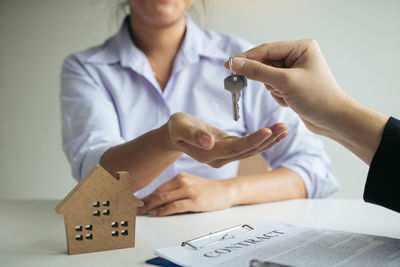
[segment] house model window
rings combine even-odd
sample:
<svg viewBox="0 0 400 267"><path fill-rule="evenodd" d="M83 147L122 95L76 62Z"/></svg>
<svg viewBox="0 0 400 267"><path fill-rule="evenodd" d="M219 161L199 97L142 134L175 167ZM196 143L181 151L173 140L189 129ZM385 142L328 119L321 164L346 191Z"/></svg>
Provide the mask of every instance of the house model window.
<svg viewBox="0 0 400 267"><path fill-rule="evenodd" d="M121 221L120 224L117 222L113 222L111 223L111 227L114 228L114 229L111 234L113 237L119 236L119 231L122 236L127 236L128 234L128 221Z"/></svg>
<svg viewBox="0 0 400 267"><path fill-rule="evenodd" d="M65 228L67 235L67 246L69 254L76 254L99 251L132 247L135 247L135 235L136 209L143 206L143 202L136 198L129 190L129 176L127 172L119 172L116 179L101 166L97 165L59 204L56 208L57 213L64 214Z"/></svg>

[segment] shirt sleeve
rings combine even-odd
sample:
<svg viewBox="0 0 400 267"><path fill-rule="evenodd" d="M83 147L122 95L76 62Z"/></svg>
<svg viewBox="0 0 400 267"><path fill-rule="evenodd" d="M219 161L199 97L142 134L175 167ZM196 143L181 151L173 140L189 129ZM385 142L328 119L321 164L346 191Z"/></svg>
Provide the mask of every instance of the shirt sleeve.
<svg viewBox="0 0 400 267"><path fill-rule="evenodd" d="M87 67L75 56L71 56L64 61L61 77L61 92L60 96L62 113L62 129L63 149L72 167L73 176L79 181L99 162L102 155L109 147L125 142L121 137L118 116L111 97L105 88L101 85L99 78L91 74Z"/></svg>
<svg viewBox="0 0 400 267"><path fill-rule="evenodd" d="M383 133L381 141L371 163L364 191L364 201L383 206L395 211L400 212L400 196L399 192L400 186L400 177L398 168L399 160L398 154L400 150L400 121L392 117L388 121Z"/></svg>
<svg viewBox="0 0 400 267"><path fill-rule="evenodd" d="M276 123L280 122L285 123L288 127L289 135L278 144L261 154L273 168L287 168L298 174L302 179L306 187L308 198L320 198L325 197L337 191L338 185L332 171L332 165L324 150L322 143L319 138L309 131L297 115L293 111L288 108L281 107L272 97L263 84L249 80L249 86L243 93L244 118L248 132L253 132L258 129L265 127L269 127Z"/></svg>

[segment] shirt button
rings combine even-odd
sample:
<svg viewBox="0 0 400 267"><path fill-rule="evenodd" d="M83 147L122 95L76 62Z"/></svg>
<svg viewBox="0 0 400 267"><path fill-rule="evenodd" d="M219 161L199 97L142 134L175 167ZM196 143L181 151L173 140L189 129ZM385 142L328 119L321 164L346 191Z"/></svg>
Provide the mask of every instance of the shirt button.
<svg viewBox="0 0 400 267"><path fill-rule="evenodd" d="M163 113L167 113L168 111L169 110L165 107L163 107L162 110Z"/></svg>

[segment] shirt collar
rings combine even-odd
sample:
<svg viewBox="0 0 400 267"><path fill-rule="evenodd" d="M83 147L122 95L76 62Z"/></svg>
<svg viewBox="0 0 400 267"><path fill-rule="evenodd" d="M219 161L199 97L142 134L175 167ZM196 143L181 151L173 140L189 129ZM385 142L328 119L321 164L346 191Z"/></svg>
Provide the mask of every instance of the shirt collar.
<svg viewBox="0 0 400 267"><path fill-rule="evenodd" d="M86 60L87 62L109 64L120 62L121 66L126 67L130 67L140 72L143 71L145 56L141 50L136 47L131 38L129 31L129 17L126 16L119 31L115 36L108 40L93 54ZM192 20L190 16L186 13L185 17L186 21L186 30L184 39L181 47L177 55L176 61L177 65L184 63L192 64L198 62L200 57L206 57L222 59L226 59L227 55L216 42L208 34L197 26Z"/></svg>
<svg viewBox="0 0 400 267"><path fill-rule="evenodd" d="M221 47L218 39L214 39L211 33L200 29L193 21L190 16L191 15L186 14L186 31L185 38L182 45L181 49L185 54L188 59L193 58L205 57L222 59L226 59L227 55L225 51Z"/></svg>

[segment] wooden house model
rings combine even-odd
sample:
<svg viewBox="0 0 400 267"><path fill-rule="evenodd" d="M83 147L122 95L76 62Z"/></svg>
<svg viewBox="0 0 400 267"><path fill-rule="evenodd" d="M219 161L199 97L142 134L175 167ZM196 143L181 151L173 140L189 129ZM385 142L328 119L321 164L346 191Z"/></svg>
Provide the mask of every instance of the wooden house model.
<svg viewBox="0 0 400 267"><path fill-rule="evenodd" d="M98 164L89 173L58 205L55 210L59 214L64 214L65 227L67 239L68 254L76 254L132 247L135 247L135 227L137 207L143 206L143 202L136 198L131 192L129 188L129 176L127 172L118 172L117 177L114 177Z"/></svg>

